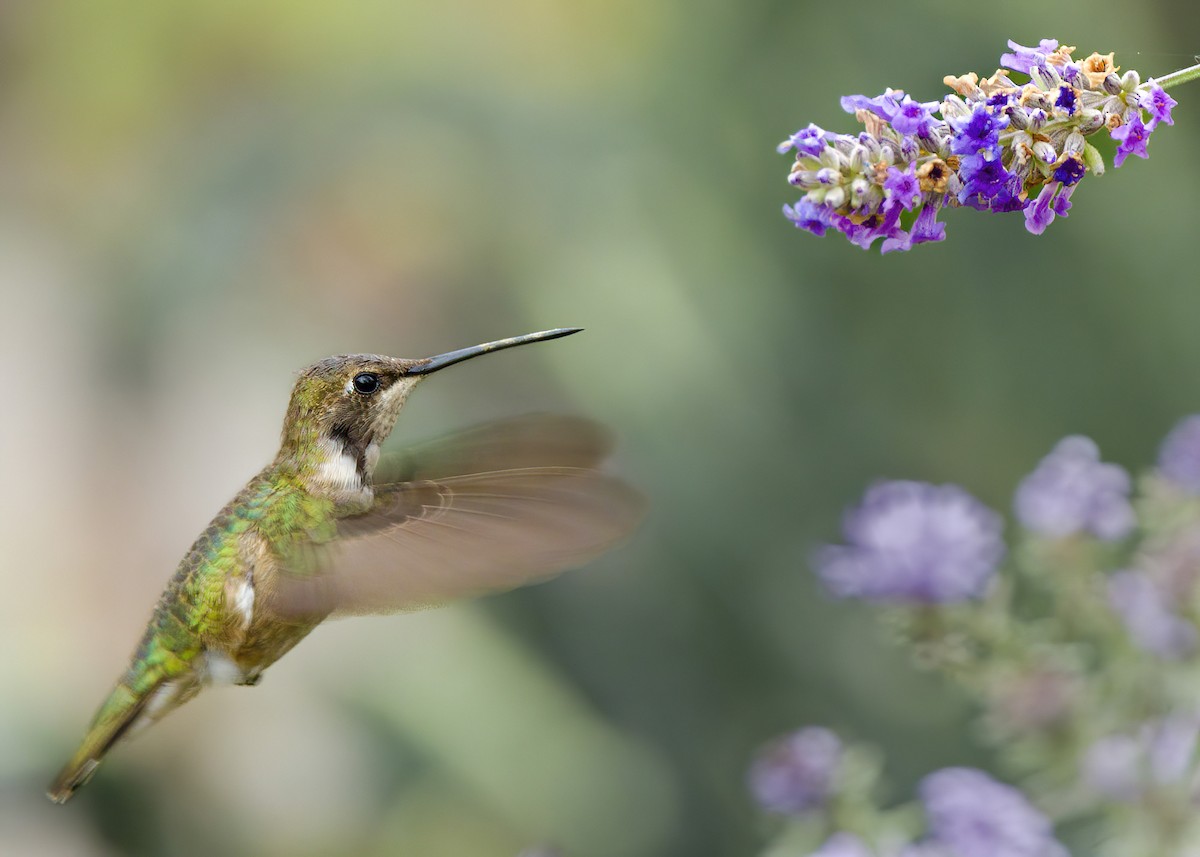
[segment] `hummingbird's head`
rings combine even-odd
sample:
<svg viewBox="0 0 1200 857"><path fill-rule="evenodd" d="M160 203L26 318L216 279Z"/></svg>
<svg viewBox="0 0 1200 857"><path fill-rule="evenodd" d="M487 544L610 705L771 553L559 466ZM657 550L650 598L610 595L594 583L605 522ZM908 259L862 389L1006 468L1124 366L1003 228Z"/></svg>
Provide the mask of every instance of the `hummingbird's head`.
<svg viewBox="0 0 1200 857"><path fill-rule="evenodd" d="M420 361L398 359L379 355L340 355L324 359L302 370L294 386L284 427L283 447L301 447L318 443L335 444L348 455L358 458L371 446L387 437L408 394L425 375L410 372Z"/></svg>
<svg viewBox="0 0 1200 857"><path fill-rule="evenodd" d="M311 459L318 467L345 475L334 481L351 488L367 484L378 455L378 447L391 432L401 408L412 389L429 374L471 358L517 345L565 336L577 332L579 327L544 331L469 347L426 358L412 359L395 358L379 355L342 355L326 358L302 370L293 389L284 425L280 458ZM354 462L353 471L347 466L326 467L329 461Z"/></svg>

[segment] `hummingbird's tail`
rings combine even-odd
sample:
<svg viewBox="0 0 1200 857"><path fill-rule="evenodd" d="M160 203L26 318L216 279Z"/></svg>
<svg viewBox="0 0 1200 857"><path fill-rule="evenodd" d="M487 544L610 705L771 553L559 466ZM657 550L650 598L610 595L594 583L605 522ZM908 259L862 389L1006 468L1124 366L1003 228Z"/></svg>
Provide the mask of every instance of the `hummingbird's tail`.
<svg viewBox="0 0 1200 857"><path fill-rule="evenodd" d="M57 776L47 791L47 796L56 803L65 803L79 787L86 783L108 750L136 724L144 714L148 715L147 706L163 686L161 682L139 693L122 682L117 685L98 711L81 744L71 759Z"/></svg>

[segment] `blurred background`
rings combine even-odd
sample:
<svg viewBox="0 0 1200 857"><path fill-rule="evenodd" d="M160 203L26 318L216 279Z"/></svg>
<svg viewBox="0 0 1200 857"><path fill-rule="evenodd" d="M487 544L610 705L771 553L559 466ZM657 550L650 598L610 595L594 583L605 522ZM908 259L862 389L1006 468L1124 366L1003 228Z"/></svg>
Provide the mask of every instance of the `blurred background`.
<svg viewBox="0 0 1200 857"><path fill-rule="evenodd" d="M780 732L813 722L882 748L897 800L936 766L990 763L971 737L967 704L933 677L912 670L864 608L834 603L813 584L806 557L819 542L837 539L840 514L875 477L956 481L1007 514L1014 485L1063 434L1088 433L1110 459L1138 471L1177 418L1200 409L1197 265L1197 84L1178 90L1177 125L1154 134L1150 158L1083 182L1069 218L1034 239L1019 218L948 211L948 241L885 257L795 231L778 210L794 198L774 144L808 122L851 131L837 97L901 86L923 101L941 97L943 74L993 71L1009 37L1029 45L1051 35L1153 76L1190 64L1199 41L1183 2L1150 2L1123 18L1027 1L956 8L925 2L852 18L831 4L762 0L728 3L533 0L330 4L313 0L187 3L15 0L0 5L0 350L4 374L0 503L0 853L52 855L509 855L541 843L580 857L750 854L764 841L766 824L745 793L744 768L757 746ZM587 327L584 335L471 363L420 388L395 431L399 442L526 410L565 410L599 417L621 436L617 466L652 499L652 515L631 543L586 569L540 587L429 613L329 623L269 671L259 689L213 689L117 752L68 807L53 807L42 795L125 662L167 577L202 526L273 453L294 370L330 353L369 350L410 357L565 324Z"/></svg>

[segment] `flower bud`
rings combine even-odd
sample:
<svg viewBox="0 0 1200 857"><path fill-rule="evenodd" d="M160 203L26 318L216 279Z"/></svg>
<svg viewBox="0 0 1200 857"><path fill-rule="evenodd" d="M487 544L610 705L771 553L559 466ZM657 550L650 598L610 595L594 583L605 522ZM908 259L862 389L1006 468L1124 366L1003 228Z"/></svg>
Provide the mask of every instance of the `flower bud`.
<svg viewBox="0 0 1200 857"><path fill-rule="evenodd" d="M1052 144L1043 140L1038 140L1033 143L1032 148L1035 156L1043 163L1049 164L1054 162L1058 159L1058 154Z"/></svg>
<svg viewBox="0 0 1200 857"><path fill-rule="evenodd" d="M1086 136L1097 131L1105 124L1105 118L1102 111L1086 108L1079 113L1078 126L1080 132Z"/></svg>

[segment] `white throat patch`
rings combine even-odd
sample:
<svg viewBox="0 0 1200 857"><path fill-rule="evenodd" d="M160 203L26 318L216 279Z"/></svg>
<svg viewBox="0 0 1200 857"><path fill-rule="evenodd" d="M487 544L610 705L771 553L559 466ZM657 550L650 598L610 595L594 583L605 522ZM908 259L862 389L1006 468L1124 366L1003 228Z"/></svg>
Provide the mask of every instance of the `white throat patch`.
<svg viewBox="0 0 1200 857"><path fill-rule="evenodd" d="M357 466L357 460L347 453L342 442L332 438L323 438L318 444L321 460L316 478L334 492L358 492L362 486Z"/></svg>

